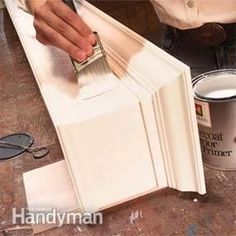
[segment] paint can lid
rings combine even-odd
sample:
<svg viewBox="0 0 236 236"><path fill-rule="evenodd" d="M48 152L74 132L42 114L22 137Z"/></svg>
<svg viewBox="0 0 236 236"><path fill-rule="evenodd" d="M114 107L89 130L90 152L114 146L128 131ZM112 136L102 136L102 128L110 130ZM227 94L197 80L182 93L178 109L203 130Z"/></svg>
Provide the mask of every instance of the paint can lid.
<svg viewBox="0 0 236 236"><path fill-rule="evenodd" d="M23 147L30 147L34 142L34 140L32 136L26 133L18 133L14 134L11 134L0 138L0 161L3 160L11 159L12 158L17 157L25 152L27 150ZM13 145L8 145L11 144Z"/></svg>

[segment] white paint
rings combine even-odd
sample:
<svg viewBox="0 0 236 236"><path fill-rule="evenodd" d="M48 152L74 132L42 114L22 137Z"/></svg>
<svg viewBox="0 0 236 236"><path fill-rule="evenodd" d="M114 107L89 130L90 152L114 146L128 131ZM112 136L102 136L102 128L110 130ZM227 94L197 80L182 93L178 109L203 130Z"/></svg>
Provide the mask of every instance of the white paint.
<svg viewBox="0 0 236 236"><path fill-rule="evenodd" d="M119 88L120 83L118 81L116 77L109 68L109 66L106 60L106 57L103 57L95 61L90 65L79 72L78 76L79 90L79 98L82 100L91 99L98 96L102 95L113 90L117 88Z"/></svg>
<svg viewBox="0 0 236 236"><path fill-rule="evenodd" d="M236 71L233 72L233 69L232 71L224 72L212 72L212 74L210 74L204 77L194 86L194 90L196 94L202 96L206 98L221 99L225 98L229 98L233 96L236 96Z"/></svg>
<svg viewBox="0 0 236 236"><path fill-rule="evenodd" d="M77 227L76 225L76 229L80 232L82 232L86 231L86 228L84 227L82 227L78 225Z"/></svg>
<svg viewBox="0 0 236 236"><path fill-rule="evenodd" d="M206 97L217 98L222 98L236 96L236 89L221 89L223 90L218 90L212 91L207 94L206 93Z"/></svg>
<svg viewBox="0 0 236 236"><path fill-rule="evenodd" d="M140 210L135 210L137 211L132 211L130 216L129 219L130 223L133 224L140 218L141 219L143 219L142 210L138 211Z"/></svg>

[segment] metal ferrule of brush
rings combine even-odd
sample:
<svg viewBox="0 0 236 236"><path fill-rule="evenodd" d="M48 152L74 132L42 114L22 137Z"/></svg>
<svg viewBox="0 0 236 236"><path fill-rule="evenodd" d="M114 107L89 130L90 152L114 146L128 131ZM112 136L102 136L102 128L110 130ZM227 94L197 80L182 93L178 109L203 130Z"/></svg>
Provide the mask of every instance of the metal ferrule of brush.
<svg viewBox="0 0 236 236"><path fill-rule="evenodd" d="M93 47L93 51L94 51L93 55L89 57L84 61L82 62L78 62L73 59L72 58L72 62L74 66L76 73L80 72L82 70L86 67L91 64L95 61L102 57L104 57L106 56L105 51L102 45L101 41L97 32L94 32L95 36L96 36L97 42L95 46Z"/></svg>

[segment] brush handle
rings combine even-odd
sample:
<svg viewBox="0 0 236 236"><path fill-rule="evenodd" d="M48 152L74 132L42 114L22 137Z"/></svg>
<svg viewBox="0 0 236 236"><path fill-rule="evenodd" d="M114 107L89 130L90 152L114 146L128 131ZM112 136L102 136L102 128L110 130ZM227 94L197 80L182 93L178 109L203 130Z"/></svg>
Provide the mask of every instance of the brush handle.
<svg viewBox="0 0 236 236"><path fill-rule="evenodd" d="M77 13L73 0L63 0L64 3L69 7L70 7L71 11L72 10L76 13Z"/></svg>

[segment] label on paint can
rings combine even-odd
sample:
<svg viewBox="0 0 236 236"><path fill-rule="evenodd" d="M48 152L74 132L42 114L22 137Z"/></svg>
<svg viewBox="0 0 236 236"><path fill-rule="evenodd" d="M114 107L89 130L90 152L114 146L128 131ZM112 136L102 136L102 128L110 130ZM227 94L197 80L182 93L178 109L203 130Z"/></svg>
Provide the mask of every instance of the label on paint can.
<svg viewBox="0 0 236 236"><path fill-rule="evenodd" d="M195 107L196 111L197 119L198 124L201 125L208 127L211 127L211 121L209 105L207 102L200 101L196 101L195 99Z"/></svg>

